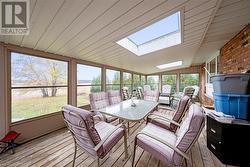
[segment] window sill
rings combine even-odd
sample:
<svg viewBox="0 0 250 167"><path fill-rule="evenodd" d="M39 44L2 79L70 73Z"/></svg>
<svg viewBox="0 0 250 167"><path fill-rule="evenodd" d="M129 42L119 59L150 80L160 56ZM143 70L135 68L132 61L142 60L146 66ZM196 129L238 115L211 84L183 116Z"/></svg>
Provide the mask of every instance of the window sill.
<svg viewBox="0 0 250 167"><path fill-rule="evenodd" d="M14 122L13 121L10 125L11 128L11 126L15 126L21 124L28 123L26 122L31 122L42 119L58 115L62 115L62 113L63 112L60 111L56 112L40 116L32 118L30 118Z"/></svg>

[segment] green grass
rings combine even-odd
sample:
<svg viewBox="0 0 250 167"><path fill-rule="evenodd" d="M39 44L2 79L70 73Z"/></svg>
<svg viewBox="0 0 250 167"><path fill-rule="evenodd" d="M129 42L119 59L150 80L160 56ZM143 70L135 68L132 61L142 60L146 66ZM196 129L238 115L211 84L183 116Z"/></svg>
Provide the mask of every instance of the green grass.
<svg viewBox="0 0 250 167"><path fill-rule="evenodd" d="M13 100L12 103L12 122L15 122L21 120L32 118L39 116L48 114L60 111L62 106L66 104L67 104L67 96L59 96L55 97L47 97L45 98L41 97L37 97L29 99L25 99Z"/></svg>

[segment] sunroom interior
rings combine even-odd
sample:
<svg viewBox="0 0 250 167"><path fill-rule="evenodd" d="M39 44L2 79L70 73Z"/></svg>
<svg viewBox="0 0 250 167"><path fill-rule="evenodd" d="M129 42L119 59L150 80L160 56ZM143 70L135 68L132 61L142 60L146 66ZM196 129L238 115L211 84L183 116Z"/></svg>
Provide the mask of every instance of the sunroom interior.
<svg viewBox="0 0 250 167"><path fill-rule="evenodd" d="M96 166L117 166L195 166L199 167L236 166L244 166L250 164L245 155L238 151L244 144L249 150L246 134L250 127L250 80L246 87L247 91L244 95L240 94L236 96L245 99L244 103L237 102L239 110L243 111L242 105L247 105L245 118L234 116L232 122L224 122L229 120L229 114L221 118L225 108L218 109L216 105L221 105L215 100L214 88L212 80L213 76L226 75L244 75L249 81L250 59L250 0L244 0L108 0L104 1L100 0L23 0L27 5L27 31L24 35L20 32L8 31L3 28L3 21L7 20L3 14L4 3L10 0L3 0L1 4L0 69L0 166ZM101 119L106 124L114 126L122 125L124 129L124 139L118 140L116 145L103 156L98 153L93 157L77 141L73 125L69 122L67 114L74 111L90 113L94 123L94 130L96 125L95 115L100 115L107 120L105 114L108 110L112 110L111 116L118 118L110 123ZM203 122L195 127L197 132L186 151L182 151L177 145L180 141L176 139L176 147L170 146L166 148L157 143L169 139L166 133L172 133L179 139L182 130L191 129L193 124L190 113L202 115ZM181 103L185 96L185 89L194 87L189 103L183 108L184 114L176 123L170 120L170 124L178 124L179 128L175 131L154 124L152 115L156 112L174 119L174 114L181 109ZM107 93L118 92L121 100L116 104L110 104L103 110L94 108L91 101L92 94ZM133 112L140 112L148 109L145 104L150 101L151 109L138 120ZM124 117L121 113L121 107L127 106L133 109ZM142 137L154 129L159 128L159 132L151 132L156 136L145 142L149 137ZM8 141L13 143L3 142L9 137L10 132L17 132L17 137ZM237 146L227 145L232 137L237 142ZM241 89L245 80L241 80L239 85L231 86ZM156 143L158 150L153 150L149 142ZM227 94L229 99L223 101L223 106L230 101L229 97L234 95ZM169 93L164 93L166 84L170 87ZM82 126L83 116L78 126ZM239 139L233 136L237 136L242 139L242 145ZM179 155L178 159L174 159L175 154ZM120 107L110 109L112 105ZM221 134L227 137L217 138ZM99 146L94 140L94 147ZM221 133L212 131L220 129ZM151 90L145 90L147 85ZM231 137L226 132L231 131ZM151 93L152 97L146 99ZM161 152L159 157L157 151Z"/></svg>

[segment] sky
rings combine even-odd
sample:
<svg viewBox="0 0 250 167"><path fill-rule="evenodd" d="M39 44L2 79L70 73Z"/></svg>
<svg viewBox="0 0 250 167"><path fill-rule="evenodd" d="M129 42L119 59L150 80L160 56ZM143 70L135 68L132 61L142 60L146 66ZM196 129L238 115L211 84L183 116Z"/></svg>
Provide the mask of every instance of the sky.
<svg viewBox="0 0 250 167"><path fill-rule="evenodd" d="M157 22L152 24L145 28L130 35L128 38L137 45L140 45L149 41L165 35L178 30L179 28L179 18L180 12L177 12Z"/></svg>
<svg viewBox="0 0 250 167"><path fill-rule="evenodd" d="M101 75L101 68L92 66L78 64L77 67L77 76L78 80L86 80L90 81L95 78L96 78ZM19 63L18 63L20 58L25 61L26 57L28 61L28 59L31 58L39 62L40 62L47 59L43 58L37 57L13 52L11 54L11 59L12 63L15 63L15 68L19 68L18 64L19 65L24 65ZM107 74L109 79L111 80L114 79L115 73L118 71L111 70L107 70ZM35 70L45 70L43 69L47 67L43 65L45 64L36 63L34 67L37 69ZM65 62L54 60L50 60L52 61L60 63L65 63L65 67L67 70L67 66ZM12 72L14 72L14 69L12 69ZM21 77L17 78L20 79L20 78ZM14 79L16 78L11 78ZM14 76L13 74L12 76Z"/></svg>
<svg viewBox="0 0 250 167"><path fill-rule="evenodd" d="M82 65L78 64L77 67L77 79L80 80L93 80L91 79L96 78L101 75L101 68L97 67L90 66L84 65Z"/></svg>

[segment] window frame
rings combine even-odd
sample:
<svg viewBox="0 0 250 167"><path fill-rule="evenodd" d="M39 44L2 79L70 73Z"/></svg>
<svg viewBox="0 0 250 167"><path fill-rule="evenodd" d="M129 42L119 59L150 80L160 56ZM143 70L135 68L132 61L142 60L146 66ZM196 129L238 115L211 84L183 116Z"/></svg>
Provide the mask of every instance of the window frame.
<svg viewBox="0 0 250 167"><path fill-rule="evenodd" d="M219 54L215 54L217 55L213 56L206 61L205 64L206 70L207 68L208 72L205 70L205 80L206 84L211 84L209 77L209 74L207 73L210 72L210 64L214 59L215 61L215 71L214 75L219 74L219 67L218 69L220 55Z"/></svg>
<svg viewBox="0 0 250 167"><path fill-rule="evenodd" d="M171 93L177 92L177 86L178 74L174 73L170 73L172 74L162 74L161 77L161 86L162 84L161 89L162 92L162 86L166 84L162 83L164 82L163 77L163 76L170 75L174 75L175 77L175 90L174 92L171 86Z"/></svg>
<svg viewBox="0 0 250 167"><path fill-rule="evenodd" d="M133 89L135 89L141 85L141 75L136 73L133 73L132 78L132 85ZM135 79L134 81L134 76L138 76L139 78L138 86L135 87L135 81L134 83Z"/></svg>
<svg viewBox="0 0 250 167"><path fill-rule="evenodd" d="M154 91L160 91L160 75L147 75L146 78L146 85L150 85L148 83L148 77L157 76L158 78L158 82L157 83L153 83L153 84L157 84L157 89ZM152 87L151 90L153 90Z"/></svg>
<svg viewBox="0 0 250 167"><path fill-rule="evenodd" d="M78 87L86 87L91 86L89 87L94 86L100 86L101 90L100 88L101 92L103 89L103 76L102 78L103 74L102 75L103 71L103 68L99 66L96 66L88 64L77 62L76 65L76 106L78 107L82 107L90 105L91 104L80 105L79 106L77 102L78 102L77 96L78 92ZM84 85L78 84L78 78L77 71L78 65L90 66L91 67L99 68L101 73L100 72L101 76L100 74L101 78L101 83L99 84L95 84L91 85L93 84Z"/></svg>
<svg viewBox="0 0 250 167"><path fill-rule="evenodd" d="M70 58L64 57L65 56L53 55L48 55L42 54L39 52L33 53L35 52L29 51L21 51L18 49L13 48L13 49L8 48L7 51L7 56L8 54L7 61L7 74L8 72L7 78L8 96L7 94L8 104L7 109L9 112L8 116L8 120L11 126L20 124L31 121L38 120L43 118L52 117L50 116L61 114L61 110L46 114L17 121L13 122L12 121L12 90L18 89L22 89L51 88L55 87L66 88L67 92L67 104L69 104L70 100ZM12 64L11 66L12 59L11 61L12 56L11 55L12 53L23 54L29 56L47 59L52 60L65 62L67 65L67 85L49 86L28 86L12 87L12 76L11 71L12 73Z"/></svg>
<svg viewBox="0 0 250 167"><path fill-rule="evenodd" d="M128 87L131 92L133 88L133 73L127 72L128 71L123 71L122 74L122 78L123 84L122 82L122 87ZM131 83L125 83L124 80L124 74L129 74L131 78Z"/></svg>
<svg viewBox="0 0 250 167"><path fill-rule="evenodd" d="M181 90L180 87L181 89L181 75L192 74L198 74L198 85L197 86L201 85L200 84L200 78L201 74L198 72L192 72L188 73L179 73L179 92L182 92L185 87ZM193 86L192 84L191 86Z"/></svg>
<svg viewBox="0 0 250 167"><path fill-rule="evenodd" d="M104 80L105 84L105 92L106 92L110 91L106 89L108 88L106 87L114 85L116 86L119 86L119 92L121 92L121 71L117 69L110 68L106 68L105 71L105 82ZM119 84L111 84L107 83L107 70L115 71L119 72Z"/></svg>

